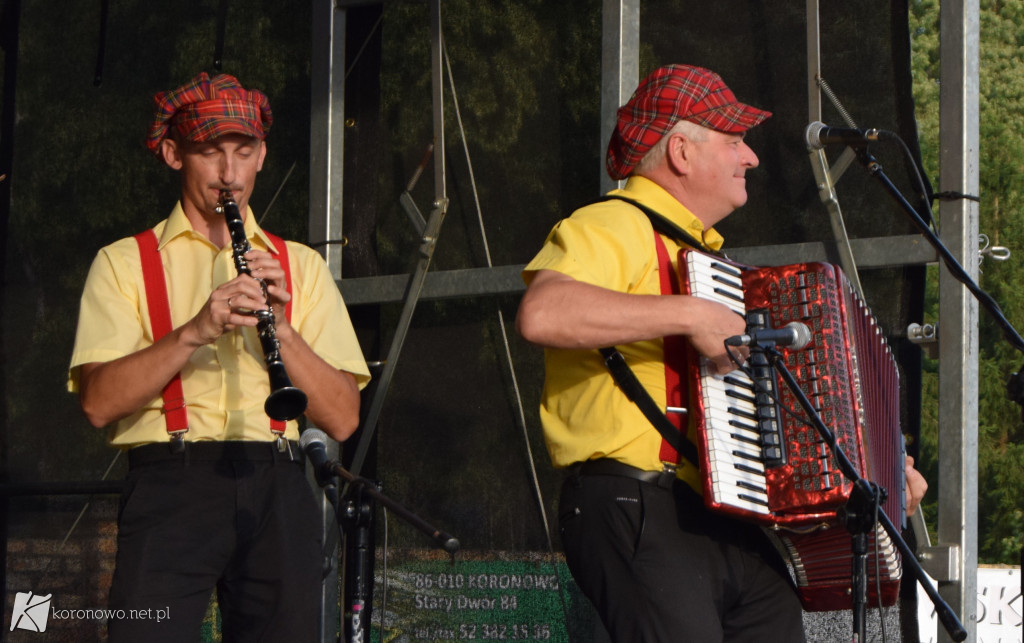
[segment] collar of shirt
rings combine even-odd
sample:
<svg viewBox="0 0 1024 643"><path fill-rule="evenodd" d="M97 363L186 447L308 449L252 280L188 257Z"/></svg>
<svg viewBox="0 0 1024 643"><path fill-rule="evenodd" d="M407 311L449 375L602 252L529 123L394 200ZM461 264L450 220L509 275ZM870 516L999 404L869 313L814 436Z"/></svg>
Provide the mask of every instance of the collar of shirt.
<svg viewBox="0 0 1024 643"><path fill-rule="evenodd" d="M163 230L159 232L159 249L163 249L171 240L183 235L188 235L194 238L210 242L196 232L185 214L180 200L165 222ZM247 237L254 246L269 250L272 254L278 254L279 251L256 222L254 213L251 208L247 206L247 213L244 219L244 225ZM253 242L258 240L258 244Z"/></svg>
<svg viewBox="0 0 1024 643"><path fill-rule="evenodd" d="M619 195L630 198L645 205L667 218L697 239L701 239L708 248L717 251L723 246L724 238L713 228L705 229L703 223L683 205L659 185L647 178L640 176L631 176L623 189L612 190L609 195Z"/></svg>

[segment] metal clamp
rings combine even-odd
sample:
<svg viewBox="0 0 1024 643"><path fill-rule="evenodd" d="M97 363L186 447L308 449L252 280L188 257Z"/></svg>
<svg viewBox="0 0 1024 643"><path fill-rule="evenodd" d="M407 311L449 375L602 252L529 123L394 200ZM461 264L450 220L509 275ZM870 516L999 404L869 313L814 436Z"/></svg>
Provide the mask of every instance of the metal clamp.
<svg viewBox="0 0 1024 643"><path fill-rule="evenodd" d="M960 578L960 548L956 545L937 545L924 548L917 554L922 567L929 576L940 582L958 582Z"/></svg>
<svg viewBox="0 0 1024 643"><path fill-rule="evenodd" d="M922 324L912 323L907 327L906 336L913 343L917 345L932 359L936 359L938 356L937 324Z"/></svg>
<svg viewBox="0 0 1024 643"><path fill-rule="evenodd" d="M1011 252L1009 248L1002 246L992 246L990 239L987 234L981 233L979 236L979 242L981 246L979 250L980 260L982 261L987 257L995 261L1007 261L1011 256Z"/></svg>

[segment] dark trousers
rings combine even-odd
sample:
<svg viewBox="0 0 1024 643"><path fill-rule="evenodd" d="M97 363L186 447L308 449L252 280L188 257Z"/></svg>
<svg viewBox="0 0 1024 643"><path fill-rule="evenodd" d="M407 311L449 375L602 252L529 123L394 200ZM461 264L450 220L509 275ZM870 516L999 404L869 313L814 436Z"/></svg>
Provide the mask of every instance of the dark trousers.
<svg viewBox="0 0 1024 643"><path fill-rule="evenodd" d="M801 607L782 559L759 528L705 510L701 498L682 482L661 486L615 475L572 475L563 486L559 509L560 529L568 566L581 590L593 602L613 641L620 643L804 642Z"/></svg>
<svg viewBox="0 0 1024 643"><path fill-rule="evenodd" d="M320 514L301 462L278 454L271 444L212 443L205 449L190 444L187 464L182 457L169 457L167 445L147 445L148 455L133 449L127 487L121 499L116 567L110 594L109 610L124 610L107 622L110 642L199 641L201 624L213 591L217 591L225 642L301 642L317 640L322 562Z"/></svg>

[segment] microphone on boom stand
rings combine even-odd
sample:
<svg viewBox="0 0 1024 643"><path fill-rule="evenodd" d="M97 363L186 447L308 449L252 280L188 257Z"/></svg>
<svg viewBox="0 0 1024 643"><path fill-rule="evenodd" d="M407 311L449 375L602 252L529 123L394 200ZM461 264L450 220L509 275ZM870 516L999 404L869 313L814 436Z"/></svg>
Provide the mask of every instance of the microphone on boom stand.
<svg viewBox="0 0 1024 643"><path fill-rule="evenodd" d="M429 536L439 548L443 549L454 557L460 548L460 543L455 537L430 525L401 505L379 492L375 483L365 478L355 476L340 465L327 457L326 446L327 435L319 429L307 429L300 437L299 443L314 469L318 482L322 486L334 477L339 477L356 486L362 487L366 493L393 511L399 516Z"/></svg>
<svg viewBox="0 0 1024 643"><path fill-rule="evenodd" d="M350 484L343 502L336 503L338 522L345 535L345 583L346 589L345 640L353 642L369 640L372 603L374 553L373 530L375 508L374 501L378 501L397 515L430 536L437 546L450 554L453 562L460 545L456 538L431 526L414 514L382 494L376 483L365 478L355 476L329 457L326 449L328 436L320 429L307 429L300 436L299 444L313 469L318 484L325 489L325 493L332 489L337 499L336 477L341 477Z"/></svg>

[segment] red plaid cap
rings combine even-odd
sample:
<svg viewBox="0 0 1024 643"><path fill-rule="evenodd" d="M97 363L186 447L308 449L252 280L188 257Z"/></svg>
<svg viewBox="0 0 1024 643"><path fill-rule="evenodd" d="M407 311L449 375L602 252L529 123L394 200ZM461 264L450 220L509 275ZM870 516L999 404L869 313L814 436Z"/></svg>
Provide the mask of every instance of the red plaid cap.
<svg viewBox="0 0 1024 643"><path fill-rule="evenodd" d="M680 120L686 120L721 132L734 133L745 132L770 117L771 113L740 103L718 74L703 68L684 65L667 65L656 70L643 80L627 104L618 109L616 126L609 143L606 158L606 168L612 179L618 180L626 178L649 150Z"/></svg>
<svg viewBox="0 0 1024 643"><path fill-rule="evenodd" d="M258 90L245 90L232 75L220 74L211 78L204 71L186 84L174 90L161 92L154 96L155 109L154 118L146 140L146 146L157 154L161 141L169 135L172 126L183 140L194 142L205 142L228 134L235 133L263 139L272 124L272 115L268 98Z"/></svg>

